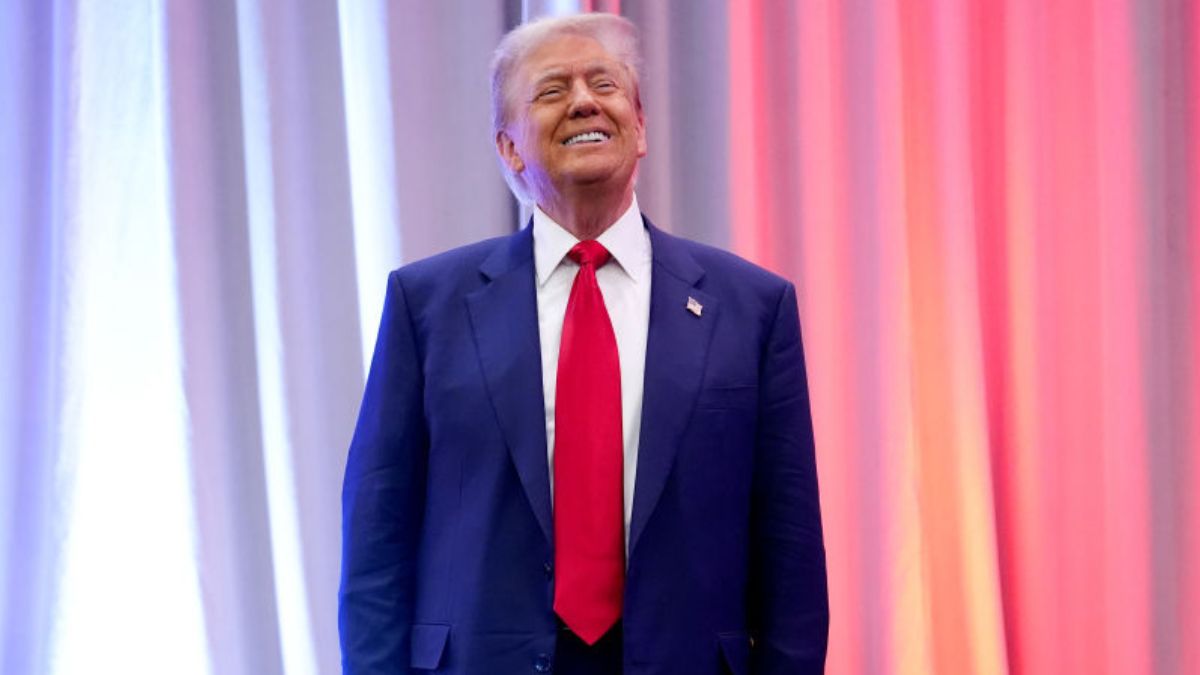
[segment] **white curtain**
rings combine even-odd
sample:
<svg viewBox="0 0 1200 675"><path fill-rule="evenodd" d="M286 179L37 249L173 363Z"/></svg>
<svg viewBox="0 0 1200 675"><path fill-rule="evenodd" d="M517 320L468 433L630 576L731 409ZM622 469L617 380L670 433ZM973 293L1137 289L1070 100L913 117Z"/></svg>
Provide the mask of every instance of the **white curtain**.
<svg viewBox="0 0 1200 675"><path fill-rule="evenodd" d="M3 94L0 262L0 443L0 671L7 673L336 673L336 592L340 553L340 480L378 318L387 269L450 246L513 230L516 210L496 169L490 139L486 69L492 46L519 13L502 3L295 2L264 0L28 1L0 7L0 90Z"/></svg>

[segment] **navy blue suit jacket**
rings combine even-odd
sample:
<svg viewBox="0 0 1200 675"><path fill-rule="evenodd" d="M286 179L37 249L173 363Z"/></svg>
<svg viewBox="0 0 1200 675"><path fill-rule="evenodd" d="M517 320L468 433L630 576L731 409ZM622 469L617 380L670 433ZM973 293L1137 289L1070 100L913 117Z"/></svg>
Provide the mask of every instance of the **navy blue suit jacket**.
<svg viewBox="0 0 1200 675"><path fill-rule="evenodd" d="M390 275L382 323L350 452L343 487L343 557L339 620L345 672L364 675L429 672L475 675L504 675L536 671L552 662L557 630L553 609L553 538L531 227L513 235L481 242L403 267ZM827 589L811 420L795 293L792 284L728 253L668 235L649 224L653 259L642 421L623 613L625 674L822 673L828 633ZM690 296L704 306L700 317L685 309Z"/></svg>

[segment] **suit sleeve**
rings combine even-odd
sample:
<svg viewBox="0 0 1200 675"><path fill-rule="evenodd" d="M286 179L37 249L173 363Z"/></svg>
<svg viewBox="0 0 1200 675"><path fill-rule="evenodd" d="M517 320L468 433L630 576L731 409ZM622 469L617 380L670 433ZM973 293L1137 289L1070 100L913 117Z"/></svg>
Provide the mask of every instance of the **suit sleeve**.
<svg viewBox="0 0 1200 675"><path fill-rule="evenodd" d="M344 673L356 675L409 673L409 635L413 612L417 544L423 513L429 442L423 415L423 379L417 339L399 275L392 271L388 285L381 324L355 432L350 447L342 492L343 520L342 566L339 599L339 629Z"/></svg>
<svg viewBox="0 0 1200 675"><path fill-rule="evenodd" d="M826 572L815 459L814 439L795 291L790 283L781 292L760 367L760 408L758 422L752 508L750 622L755 640L753 673L759 675L823 673L827 647L829 618Z"/></svg>

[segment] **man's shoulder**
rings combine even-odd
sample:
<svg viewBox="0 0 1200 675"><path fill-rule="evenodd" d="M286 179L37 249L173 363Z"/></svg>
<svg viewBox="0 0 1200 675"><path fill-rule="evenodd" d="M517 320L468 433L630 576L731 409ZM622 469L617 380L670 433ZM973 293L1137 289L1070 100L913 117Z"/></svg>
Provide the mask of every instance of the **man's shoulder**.
<svg viewBox="0 0 1200 675"><path fill-rule="evenodd" d="M484 276L481 272L498 251L514 255L520 247L515 235L510 234L483 240L444 251L422 259L407 263L391 272L392 281L402 287L405 296L412 308L445 306L456 298L470 293L484 284Z"/></svg>
<svg viewBox="0 0 1200 675"><path fill-rule="evenodd" d="M743 288L748 288L777 293L791 284L787 279L769 270L734 253L716 246L675 235L659 230L661 245L665 245L689 256L705 273L704 284L733 284Z"/></svg>

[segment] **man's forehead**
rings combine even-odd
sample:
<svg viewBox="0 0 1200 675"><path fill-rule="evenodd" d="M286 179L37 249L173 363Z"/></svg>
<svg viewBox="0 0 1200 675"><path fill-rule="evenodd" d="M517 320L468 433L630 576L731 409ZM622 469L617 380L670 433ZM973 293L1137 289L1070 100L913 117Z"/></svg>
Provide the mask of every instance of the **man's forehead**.
<svg viewBox="0 0 1200 675"><path fill-rule="evenodd" d="M598 40L589 36L568 34L553 37L532 48L522 60L525 68L538 75L545 71L556 68L575 70L581 67L595 67L601 64L605 67L611 68L619 65L619 60Z"/></svg>

